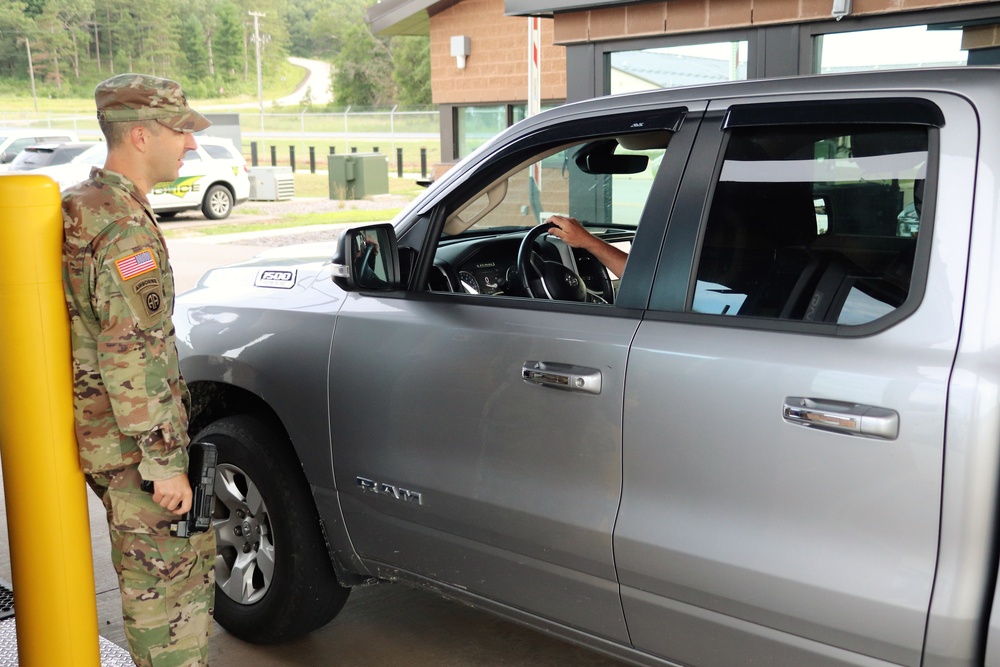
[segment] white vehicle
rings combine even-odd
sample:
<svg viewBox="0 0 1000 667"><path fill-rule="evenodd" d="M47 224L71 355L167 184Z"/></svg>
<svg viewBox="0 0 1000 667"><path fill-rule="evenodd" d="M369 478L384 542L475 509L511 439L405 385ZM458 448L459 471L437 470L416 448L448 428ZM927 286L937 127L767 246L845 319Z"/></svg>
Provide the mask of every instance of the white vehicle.
<svg viewBox="0 0 1000 667"><path fill-rule="evenodd" d="M246 161L229 139L204 136L198 136L197 149L186 154L176 180L157 184L148 196L153 209L161 219L170 218L179 211L200 209L206 218L215 220L228 217L235 205L242 203L249 198L250 184ZM88 178L92 166L102 166L106 158L106 144L101 143L87 150L67 164L37 169L32 173L50 176L63 189Z"/></svg>
<svg viewBox="0 0 1000 667"><path fill-rule="evenodd" d="M44 143L63 143L80 141L76 132L67 130L38 128L24 129L0 128L0 164L6 165L11 162L20 151L29 146Z"/></svg>

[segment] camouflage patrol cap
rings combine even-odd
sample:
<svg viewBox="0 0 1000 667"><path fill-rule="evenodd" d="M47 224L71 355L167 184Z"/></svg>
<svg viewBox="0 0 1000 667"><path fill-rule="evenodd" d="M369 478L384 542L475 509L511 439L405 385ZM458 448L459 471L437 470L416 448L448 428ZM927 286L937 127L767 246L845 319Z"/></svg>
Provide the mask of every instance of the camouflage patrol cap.
<svg viewBox="0 0 1000 667"><path fill-rule="evenodd" d="M155 120L165 126L178 131L191 132L203 130L210 126L211 122L189 107L179 84L171 80L140 74L128 73L115 76L100 83L95 90L98 119L108 122Z"/></svg>

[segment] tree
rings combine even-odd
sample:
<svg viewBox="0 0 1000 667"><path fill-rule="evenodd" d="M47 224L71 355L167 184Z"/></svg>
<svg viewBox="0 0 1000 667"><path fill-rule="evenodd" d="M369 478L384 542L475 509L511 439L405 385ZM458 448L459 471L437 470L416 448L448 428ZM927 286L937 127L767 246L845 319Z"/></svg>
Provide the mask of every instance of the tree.
<svg viewBox="0 0 1000 667"><path fill-rule="evenodd" d="M62 89L62 79L61 58L72 49L72 40L66 32L57 11L50 9L51 5L47 5L43 13L35 18L36 32L36 38L33 42L34 64L36 74L53 83L57 89Z"/></svg>
<svg viewBox="0 0 1000 667"><path fill-rule="evenodd" d="M206 32L202 23L198 16L191 14L184 22L180 40L180 49L186 60L187 65L184 72L184 79L191 81L197 81L209 77L209 61Z"/></svg>
<svg viewBox="0 0 1000 667"><path fill-rule="evenodd" d="M26 53L26 49L21 42L34 28L33 23L25 14L27 8L26 4L16 1L0 4L0 76L18 78L26 81L28 77L28 65Z"/></svg>
<svg viewBox="0 0 1000 667"><path fill-rule="evenodd" d="M75 80L80 81L80 50L87 52L91 38L89 30L89 21L94 9L94 0L48 0L41 15L36 18L36 23L40 28L47 24L64 33L60 40L66 47L61 51L67 60L71 61Z"/></svg>
<svg viewBox="0 0 1000 667"><path fill-rule="evenodd" d="M430 42L428 37L396 36L392 41L393 79L395 86L395 100L397 104L414 106L419 105L428 105L432 104L430 56Z"/></svg>
<svg viewBox="0 0 1000 667"><path fill-rule="evenodd" d="M352 24L344 32L344 43L334 62L335 72L333 79L334 97L338 104L360 106L381 106L389 104L392 100L392 62L386 40L374 37L365 24L360 25Z"/></svg>
<svg viewBox="0 0 1000 667"><path fill-rule="evenodd" d="M212 51L217 72L225 79L232 80L236 78L236 73L242 70L244 46L243 17L240 9L230 2L223 2L217 8L218 25L214 35Z"/></svg>

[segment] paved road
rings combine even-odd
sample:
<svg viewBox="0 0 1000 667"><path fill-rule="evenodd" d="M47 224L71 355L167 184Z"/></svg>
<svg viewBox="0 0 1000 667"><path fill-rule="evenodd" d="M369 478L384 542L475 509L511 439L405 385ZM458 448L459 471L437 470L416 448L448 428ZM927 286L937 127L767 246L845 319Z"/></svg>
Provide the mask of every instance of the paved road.
<svg viewBox="0 0 1000 667"><path fill-rule="evenodd" d="M333 101L331 71L331 64L327 62L294 57L289 57L288 61L292 64L307 69L307 75L292 94L278 100L278 104L284 106L290 106L299 105L308 90L312 105L323 106Z"/></svg>
<svg viewBox="0 0 1000 667"><path fill-rule="evenodd" d="M318 107L326 105L333 100L332 89L331 65L327 62L288 56L287 60L294 65L302 67L306 70L305 75L291 94L281 98L264 100L265 109L275 103L284 106L296 106L300 103L308 90L313 105ZM208 103L197 104L196 108L202 111L226 111L240 109L255 109L260 107L259 101L221 105Z"/></svg>

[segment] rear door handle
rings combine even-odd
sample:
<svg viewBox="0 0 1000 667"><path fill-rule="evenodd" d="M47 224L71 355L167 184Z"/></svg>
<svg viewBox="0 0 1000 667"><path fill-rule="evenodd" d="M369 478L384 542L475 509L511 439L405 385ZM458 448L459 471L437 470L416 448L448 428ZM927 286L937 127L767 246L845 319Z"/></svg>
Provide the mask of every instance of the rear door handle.
<svg viewBox="0 0 1000 667"><path fill-rule="evenodd" d="M803 397L787 397L784 402L783 415L784 420L792 424L852 435L879 439L892 440L897 439L899 428L899 416L897 412L889 409L847 402Z"/></svg>
<svg viewBox="0 0 1000 667"><path fill-rule="evenodd" d="M523 364L521 372L522 379L530 383L547 387L600 395L602 386L602 376L600 370L589 368L552 362L528 360Z"/></svg>

